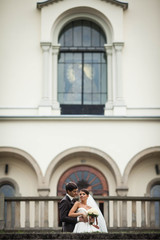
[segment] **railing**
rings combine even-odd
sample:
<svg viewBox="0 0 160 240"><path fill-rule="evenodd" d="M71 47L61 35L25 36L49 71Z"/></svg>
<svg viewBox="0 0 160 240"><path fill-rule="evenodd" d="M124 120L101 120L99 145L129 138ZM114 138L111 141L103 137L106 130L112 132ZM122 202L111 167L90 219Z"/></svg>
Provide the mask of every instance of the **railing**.
<svg viewBox="0 0 160 240"><path fill-rule="evenodd" d="M0 229L53 229L61 229L59 222L58 204L61 198L59 197L8 197L4 198L4 196L0 194ZM104 215L108 228L146 228L153 229L160 228L160 198L142 197L95 197L95 199L99 205Z"/></svg>

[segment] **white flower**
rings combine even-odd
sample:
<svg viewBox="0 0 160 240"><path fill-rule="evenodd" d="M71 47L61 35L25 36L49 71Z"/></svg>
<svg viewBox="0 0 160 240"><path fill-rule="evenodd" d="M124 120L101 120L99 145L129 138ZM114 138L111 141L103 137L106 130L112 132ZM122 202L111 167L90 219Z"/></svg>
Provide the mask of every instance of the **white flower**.
<svg viewBox="0 0 160 240"><path fill-rule="evenodd" d="M95 217L99 215L98 211L96 210L98 209L92 208L88 210L88 215L91 216L95 216Z"/></svg>

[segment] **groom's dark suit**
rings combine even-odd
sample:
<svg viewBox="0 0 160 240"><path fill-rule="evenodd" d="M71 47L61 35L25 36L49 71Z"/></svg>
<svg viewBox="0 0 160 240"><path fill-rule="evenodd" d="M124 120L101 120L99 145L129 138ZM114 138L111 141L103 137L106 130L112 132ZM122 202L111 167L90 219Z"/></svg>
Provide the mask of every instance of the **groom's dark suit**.
<svg viewBox="0 0 160 240"><path fill-rule="evenodd" d="M63 232L73 232L74 227L77 222L77 218L69 217L68 214L74 203L72 202L70 198L66 195L61 201L59 206L60 212L60 219L62 223L62 228Z"/></svg>

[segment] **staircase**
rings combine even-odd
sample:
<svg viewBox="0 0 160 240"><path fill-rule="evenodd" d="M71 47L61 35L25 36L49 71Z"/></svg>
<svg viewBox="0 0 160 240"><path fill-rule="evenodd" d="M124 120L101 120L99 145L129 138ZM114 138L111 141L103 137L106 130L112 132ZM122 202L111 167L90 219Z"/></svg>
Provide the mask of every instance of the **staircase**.
<svg viewBox="0 0 160 240"><path fill-rule="evenodd" d="M7 240L25 240L30 239L35 240L39 239L40 240L57 240L61 239L66 240L74 240L87 239L102 240L106 239L119 240L129 240L133 239L138 240L142 239L144 240L151 239L153 240L160 239L160 230L152 232L122 232L120 231L115 233L113 232L107 234L105 233L88 233L78 234L66 233L50 232L40 231L42 232L31 231L27 231L21 232L23 231L18 232L18 231L13 232L7 231L1 231L0 234L0 239Z"/></svg>

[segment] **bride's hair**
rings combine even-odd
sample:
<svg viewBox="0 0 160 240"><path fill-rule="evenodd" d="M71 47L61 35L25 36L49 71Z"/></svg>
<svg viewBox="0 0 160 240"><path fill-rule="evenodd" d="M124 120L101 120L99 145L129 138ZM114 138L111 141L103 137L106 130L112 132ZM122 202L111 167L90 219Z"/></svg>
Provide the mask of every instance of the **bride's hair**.
<svg viewBox="0 0 160 240"><path fill-rule="evenodd" d="M89 191L86 189L81 189L79 190L87 194L88 195L89 195Z"/></svg>

